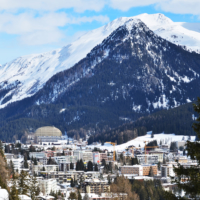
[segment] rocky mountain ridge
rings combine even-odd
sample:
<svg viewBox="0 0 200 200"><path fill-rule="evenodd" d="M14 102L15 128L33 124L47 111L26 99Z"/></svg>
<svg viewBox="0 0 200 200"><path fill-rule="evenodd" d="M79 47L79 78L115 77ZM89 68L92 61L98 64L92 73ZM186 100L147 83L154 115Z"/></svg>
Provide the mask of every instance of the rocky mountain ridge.
<svg viewBox="0 0 200 200"><path fill-rule="evenodd" d="M145 23L153 32L165 39L175 44L183 46L189 51L199 51L200 41L200 37L199 24L192 24L180 22L174 22L162 14L155 14L151 15L145 14L135 16L133 17L125 17L119 18L102 27L89 32L70 44L60 49L45 53L36 55L24 56L16 59L4 65L0 66L0 108L4 108L9 104L32 96L38 92L52 76L58 73L71 68L88 54L95 46L99 44L118 28L131 19L139 19Z"/></svg>

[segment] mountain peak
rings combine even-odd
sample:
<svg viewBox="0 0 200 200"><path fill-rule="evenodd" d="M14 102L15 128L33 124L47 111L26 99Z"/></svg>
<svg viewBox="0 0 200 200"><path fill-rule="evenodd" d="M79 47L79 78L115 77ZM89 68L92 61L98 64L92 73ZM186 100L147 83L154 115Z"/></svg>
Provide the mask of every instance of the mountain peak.
<svg viewBox="0 0 200 200"><path fill-rule="evenodd" d="M185 46L189 49L197 51L200 45L200 33L193 31L191 25L189 29L185 28L182 24L174 22L162 14L158 13L159 14L144 14L132 17L121 17L112 21L106 25L94 30L90 31L83 35L73 42L60 49L45 53L20 57L0 67L0 109L6 106L10 103L32 96L43 87L46 82L54 75L59 72L70 69L72 67L82 59L95 47L121 26L126 26L127 30L131 31L133 25L140 24L142 22L153 32L163 38L177 45L181 45Z"/></svg>

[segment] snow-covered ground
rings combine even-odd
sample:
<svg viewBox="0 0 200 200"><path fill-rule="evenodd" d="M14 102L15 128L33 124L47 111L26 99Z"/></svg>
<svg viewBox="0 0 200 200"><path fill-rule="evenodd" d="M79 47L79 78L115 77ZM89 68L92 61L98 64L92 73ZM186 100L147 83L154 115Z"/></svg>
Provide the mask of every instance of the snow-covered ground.
<svg viewBox="0 0 200 200"><path fill-rule="evenodd" d="M0 66L0 88L6 89L18 84L18 87L13 89L0 100L0 108L4 107L10 103L32 96L40 89L44 86L44 85L52 76L61 71L68 69L72 67L89 53L95 46L99 44L115 30L126 22L131 19L140 19L153 31L158 35L176 44L183 45L190 49L200 52L200 24L196 23L174 22L162 14L144 14L132 17L124 17L116 19L104 26L88 32L73 42L60 49L45 53L39 54L20 57L10 62ZM5 98L10 99L5 103L1 103ZM8 97L14 94L11 99Z"/></svg>
<svg viewBox="0 0 200 200"><path fill-rule="evenodd" d="M185 141L187 141L188 137L188 136L181 135L169 134L159 133L161 134L154 134L154 138L151 138L151 134L147 134L143 136L141 136L129 141L126 143L118 145L115 146L115 150L120 151L122 151L126 149L127 147L132 145L136 147L144 147L145 145L144 141L148 142L147 143L154 140L158 140L157 141L159 145L161 140L163 145L164 144L170 145L171 142L178 141L183 141L183 136ZM91 145L88 147L92 148L96 147L102 149L106 149L109 151L113 151L113 146L110 144L106 143L102 146L101 144L95 145ZM193 141L195 140L195 136L191 136L191 141Z"/></svg>

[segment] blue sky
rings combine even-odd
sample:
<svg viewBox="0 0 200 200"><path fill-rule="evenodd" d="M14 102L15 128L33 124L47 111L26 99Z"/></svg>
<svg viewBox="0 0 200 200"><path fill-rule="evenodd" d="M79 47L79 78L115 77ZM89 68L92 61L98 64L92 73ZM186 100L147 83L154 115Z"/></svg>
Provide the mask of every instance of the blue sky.
<svg viewBox="0 0 200 200"><path fill-rule="evenodd" d="M126 17L138 15L144 13L152 14L155 13L162 13L174 21L180 21L200 23L200 0L144 0L140 1L136 0L33 0L0 0L0 63L3 64L12 60L19 56L49 51L61 47L74 40L85 32L99 27L119 17L126 16Z"/></svg>

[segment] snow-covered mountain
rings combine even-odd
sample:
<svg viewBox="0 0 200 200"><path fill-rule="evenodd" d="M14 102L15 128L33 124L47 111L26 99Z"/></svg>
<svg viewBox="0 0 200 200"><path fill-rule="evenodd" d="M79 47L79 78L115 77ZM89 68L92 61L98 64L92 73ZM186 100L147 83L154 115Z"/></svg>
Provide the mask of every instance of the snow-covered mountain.
<svg viewBox="0 0 200 200"><path fill-rule="evenodd" d="M120 22L125 21L122 25L117 28L107 37L100 43L93 48L86 56L73 66L52 76L37 93L33 96L14 103L1 110L0 121L0 130L5 140L11 140L15 132L15 138L19 138L24 134L24 130L29 130L45 125L53 125L59 128L63 131L76 130L83 127L101 127L114 128L124 123L124 119L131 121L137 121L139 117L147 115L163 109L171 109L195 100L200 92L200 54L193 52L186 51L181 47L169 42L156 34L143 22L140 19L136 18L126 20L122 18ZM20 86L21 82L17 81L12 85L13 90ZM9 88L2 90L0 95L9 94ZM111 27L116 24L113 22L108 25ZM138 130L142 134L144 129ZM13 97L7 98L7 102ZM172 109L173 116L175 109ZM72 58L72 54L67 58ZM3 103L6 103L5 98Z"/></svg>
<svg viewBox="0 0 200 200"><path fill-rule="evenodd" d="M0 108L2 108L13 102L21 100L27 97L33 96L38 91L39 91L50 78L57 73L72 67L89 53L95 46L99 44L115 30L126 22L131 19L140 19L156 34L169 41L176 44L185 46L189 50L199 51L200 43L200 24L193 24L178 22L174 22L162 14L155 14L151 15L145 14L128 18L126 17L119 18L100 28L90 31L79 38L75 41L61 49L41 54L20 57L0 67Z"/></svg>

